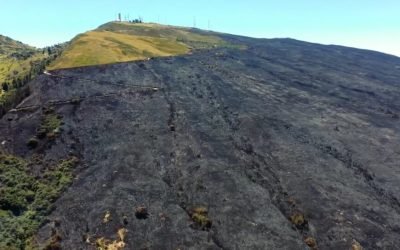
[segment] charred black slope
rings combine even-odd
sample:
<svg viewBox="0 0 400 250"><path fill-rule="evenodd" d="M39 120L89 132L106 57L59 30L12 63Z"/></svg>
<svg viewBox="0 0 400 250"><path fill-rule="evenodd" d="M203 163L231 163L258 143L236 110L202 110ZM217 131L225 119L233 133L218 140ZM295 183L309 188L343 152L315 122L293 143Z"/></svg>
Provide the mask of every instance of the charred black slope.
<svg viewBox="0 0 400 250"><path fill-rule="evenodd" d="M112 244L124 245L128 249L302 249L312 248L329 249L347 249L360 244L366 249L396 249L400 244L400 174L398 164L400 157L400 59L379 53L334 46L324 46L283 39L267 40L225 37L248 45L246 50L226 49L212 50L186 56L53 72L65 78L43 75L31 83L33 94L20 105L34 107L6 115L1 122L1 140L13 140L2 147L27 159L41 154L45 162L73 155L80 160L73 183L55 203L55 208L36 236L41 245L56 241L67 249L92 249ZM42 140L31 150L25 144L35 134L45 112L39 106L52 100L71 100L54 105L53 109L62 119L62 131L48 143ZM151 89L133 87L141 84Z"/></svg>

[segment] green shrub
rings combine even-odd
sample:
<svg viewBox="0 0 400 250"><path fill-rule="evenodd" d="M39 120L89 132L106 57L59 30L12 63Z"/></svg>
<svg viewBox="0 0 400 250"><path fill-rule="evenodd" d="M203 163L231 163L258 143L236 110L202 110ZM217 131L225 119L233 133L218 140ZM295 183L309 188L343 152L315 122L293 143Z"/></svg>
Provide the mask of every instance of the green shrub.
<svg viewBox="0 0 400 250"><path fill-rule="evenodd" d="M55 113L54 109L50 108L44 110L44 116L41 123L40 127L37 129L37 133L36 134L38 138L42 139L46 137L51 140L55 139L58 134L60 130L60 127L62 123L62 116L59 115Z"/></svg>
<svg viewBox="0 0 400 250"><path fill-rule="evenodd" d="M36 148L38 145L39 141L34 137L28 140L30 141L27 142L27 146L32 149Z"/></svg>
<svg viewBox="0 0 400 250"><path fill-rule="evenodd" d="M0 154L0 249L24 249L29 239L35 232L45 217L51 210L52 203L58 198L61 193L72 181L72 170L79 160L74 157L61 161L56 165L46 169L40 178L36 178L31 175L29 171L29 163L22 159L14 156Z"/></svg>
<svg viewBox="0 0 400 250"><path fill-rule="evenodd" d="M307 225L307 221L303 213L299 211L296 211L290 216L290 220L294 226L295 225L297 228L301 228Z"/></svg>
<svg viewBox="0 0 400 250"><path fill-rule="evenodd" d="M207 208L203 207L196 207L190 212L191 218L195 223L195 226L203 230L208 230L210 229L212 225L212 221L210 220L208 216L208 212Z"/></svg>

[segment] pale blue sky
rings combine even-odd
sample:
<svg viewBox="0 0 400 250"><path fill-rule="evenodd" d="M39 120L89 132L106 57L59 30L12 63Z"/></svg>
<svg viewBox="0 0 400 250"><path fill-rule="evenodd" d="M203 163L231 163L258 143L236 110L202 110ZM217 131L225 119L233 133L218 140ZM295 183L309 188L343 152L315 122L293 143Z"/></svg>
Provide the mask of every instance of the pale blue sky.
<svg viewBox="0 0 400 250"><path fill-rule="evenodd" d="M207 29L209 20L212 30L255 37L273 38L278 37L289 37L307 41L329 44L336 44L382 51L400 56L400 0L273 0L250 0L244 1L232 0L228 1L216 0L211 1L193 0L172 1L162 0L145 0L139 1L127 0L0 0L0 33L34 46L40 47L69 40L77 34L95 28L104 23L115 19L118 12L122 12L122 17L129 15L130 19L142 16L145 21L184 26L193 26L193 21L195 16L197 27Z"/></svg>

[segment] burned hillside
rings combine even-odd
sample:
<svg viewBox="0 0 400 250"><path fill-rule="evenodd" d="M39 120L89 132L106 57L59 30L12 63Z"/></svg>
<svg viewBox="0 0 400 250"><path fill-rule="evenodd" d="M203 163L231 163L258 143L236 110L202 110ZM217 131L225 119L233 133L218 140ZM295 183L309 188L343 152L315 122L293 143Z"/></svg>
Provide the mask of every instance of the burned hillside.
<svg viewBox="0 0 400 250"><path fill-rule="evenodd" d="M395 249L400 243L400 175L398 163L400 159L400 58L379 53L342 47L317 45L288 39L253 39L225 35L224 39L246 46L239 48L221 48L196 51L190 55L152 59L143 61L51 71L49 75L43 74L28 84L32 93L15 109L5 115L0 122L0 139L3 155L14 158L1 161L4 166L11 164L36 180L29 179L34 185L54 187L51 199L43 199L31 193L23 203L8 201L0 204L3 218L14 219L25 215L29 211L42 219L35 221L38 230L33 237L18 235L35 246L68 249L106 249L111 246L123 249L344 249L361 246L365 249ZM47 189L24 187L31 191L51 192ZM2 178L0 188L6 185Z"/></svg>

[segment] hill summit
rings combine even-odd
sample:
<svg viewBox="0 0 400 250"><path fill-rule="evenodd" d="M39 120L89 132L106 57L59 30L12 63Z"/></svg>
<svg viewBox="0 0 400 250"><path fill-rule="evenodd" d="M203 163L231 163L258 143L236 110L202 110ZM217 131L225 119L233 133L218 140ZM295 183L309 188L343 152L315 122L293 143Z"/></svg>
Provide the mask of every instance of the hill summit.
<svg viewBox="0 0 400 250"><path fill-rule="evenodd" d="M64 52L48 69L56 69L105 64L147 59L147 58L180 55L186 54L195 49L202 49L219 47L228 45L228 43L214 33L187 28L163 25L152 23L109 22L93 30L79 35L72 40L70 44Z"/></svg>

